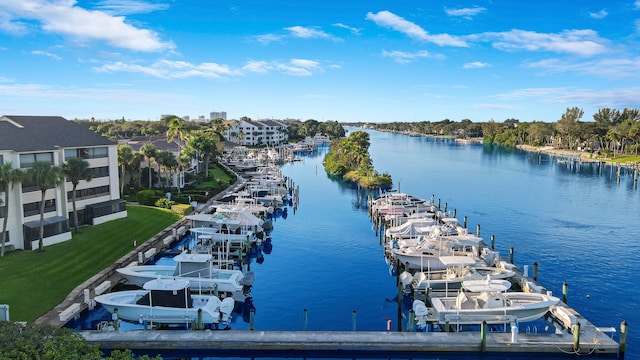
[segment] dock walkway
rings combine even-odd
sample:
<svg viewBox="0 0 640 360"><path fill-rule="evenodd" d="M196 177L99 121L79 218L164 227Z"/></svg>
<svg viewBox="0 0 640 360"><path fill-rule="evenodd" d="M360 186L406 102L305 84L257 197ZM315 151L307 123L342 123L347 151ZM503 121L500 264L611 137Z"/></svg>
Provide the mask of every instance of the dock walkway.
<svg viewBox="0 0 640 360"><path fill-rule="evenodd" d="M419 353L458 352L492 352L499 353L503 352L607 355L616 356L619 346L606 336L597 336L581 344L578 351L573 350L573 336L566 334L531 335L519 333L516 343L512 341L511 333L487 333L486 338L486 345L482 347L482 340L479 332L430 332L320 331L260 331L238 330L227 331L151 330L137 330L124 332L114 331L103 332L85 331L79 332L88 342L97 344L103 349L160 350L201 350L224 351L230 354L250 351L266 355L271 352L294 351L318 354L318 352L361 354L379 352L410 355ZM592 334L584 334L585 341Z"/></svg>

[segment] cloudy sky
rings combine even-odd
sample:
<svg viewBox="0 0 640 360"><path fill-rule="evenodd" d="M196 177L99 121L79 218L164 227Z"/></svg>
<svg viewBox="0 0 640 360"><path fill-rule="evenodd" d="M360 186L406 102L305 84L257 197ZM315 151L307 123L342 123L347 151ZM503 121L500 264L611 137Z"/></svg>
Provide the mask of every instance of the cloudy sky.
<svg viewBox="0 0 640 360"><path fill-rule="evenodd" d="M214 111L226 111L229 118L288 118L325 120L390 122L430 121L470 119L475 122L514 118L523 121L557 121L569 106L583 108L587 122L599 108L640 108L640 0L599 1L589 0L485 1L379 0L145 0L0 0L0 115L59 115L69 118L156 120L163 114L196 117Z"/></svg>

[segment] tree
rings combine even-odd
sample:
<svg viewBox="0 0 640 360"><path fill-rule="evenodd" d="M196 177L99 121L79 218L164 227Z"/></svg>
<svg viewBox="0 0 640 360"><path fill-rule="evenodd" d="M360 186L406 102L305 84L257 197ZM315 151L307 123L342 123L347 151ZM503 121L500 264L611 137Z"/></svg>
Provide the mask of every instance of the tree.
<svg viewBox="0 0 640 360"><path fill-rule="evenodd" d="M8 224L9 204L10 190L13 189L14 185L22 181L24 174L20 169L13 169L11 161L0 165L0 191L5 193L4 201L5 211L3 222L2 232L0 234L1 238L0 243L0 257L3 257L5 251L6 233Z"/></svg>
<svg viewBox="0 0 640 360"><path fill-rule="evenodd" d="M567 148L573 148L572 138L575 138L579 129L579 120L583 117L584 111L577 107L567 108L566 112L562 115L560 120L557 121L556 126L557 131L560 135L560 146L562 147L565 137L567 140Z"/></svg>
<svg viewBox="0 0 640 360"><path fill-rule="evenodd" d="M151 189L152 187L152 178L151 165L152 159L156 158L157 154L157 151L155 147L152 143L146 143L141 147L140 151L148 160L148 172L149 170L148 188Z"/></svg>
<svg viewBox="0 0 640 360"><path fill-rule="evenodd" d="M76 205L76 190L80 180L91 181L93 177L93 170L89 166L89 162L79 157L69 158L66 164L63 165L63 172L69 182L71 182L73 186L72 191L72 202L74 218L74 226L76 234L78 233L78 219Z"/></svg>
<svg viewBox="0 0 640 360"><path fill-rule="evenodd" d="M172 117L169 121L167 133L167 142L169 143L173 141L176 136L181 143L185 137L186 131L186 124L183 119L176 117Z"/></svg>
<svg viewBox="0 0 640 360"><path fill-rule="evenodd" d="M124 187L127 167L131 165L134 160L135 156L133 150L130 146L126 145L120 145L117 149L118 163L121 169L120 190L120 195L122 196L124 192Z"/></svg>
<svg viewBox="0 0 640 360"><path fill-rule="evenodd" d="M41 192L40 211L39 242L38 252L43 250L44 224L44 216L46 191L50 188L54 188L62 183L63 179L63 175L62 168L54 165L48 161L37 161L26 171L26 178L29 183L33 184L39 188Z"/></svg>
<svg viewBox="0 0 640 360"><path fill-rule="evenodd" d="M217 136L207 131L196 131L189 134L186 144L186 152L192 156L201 156L205 166L205 180L208 179L208 167L210 159L220 154L216 141L212 137Z"/></svg>

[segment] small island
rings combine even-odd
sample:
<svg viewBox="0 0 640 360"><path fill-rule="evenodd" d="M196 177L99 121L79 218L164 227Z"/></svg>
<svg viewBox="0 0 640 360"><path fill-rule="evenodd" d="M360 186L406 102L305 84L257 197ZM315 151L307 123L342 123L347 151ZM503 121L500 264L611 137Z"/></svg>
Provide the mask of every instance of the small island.
<svg viewBox="0 0 640 360"><path fill-rule="evenodd" d="M372 162L368 151L370 143L368 133L363 131L354 131L349 136L332 141L329 152L325 157L323 162L325 169L330 176L340 176L345 180L356 183L361 187L370 189L383 188L389 188L393 185L391 177L388 173L379 174L373 167Z"/></svg>

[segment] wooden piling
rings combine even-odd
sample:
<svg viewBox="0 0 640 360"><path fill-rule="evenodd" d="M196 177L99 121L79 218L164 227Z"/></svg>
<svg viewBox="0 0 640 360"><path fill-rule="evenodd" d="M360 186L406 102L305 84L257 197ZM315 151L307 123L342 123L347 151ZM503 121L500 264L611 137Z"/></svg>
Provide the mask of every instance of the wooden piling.
<svg viewBox="0 0 640 360"><path fill-rule="evenodd" d="M568 284L565 282L564 281L562 288L563 302L566 304L568 304L567 298L568 290Z"/></svg>
<svg viewBox="0 0 640 360"><path fill-rule="evenodd" d="M356 310L354 310L356 309L352 310L352 331L356 331Z"/></svg>
<svg viewBox="0 0 640 360"><path fill-rule="evenodd" d="M491 249L494 250L495 250L495 235L491 235Z"/></svg>
<svg viewBox="0 0 640 360"><path fill-rule="evenodd" d="M572 327L573 335L573 350L577 352L580 350L580 330L581 326L579 321Z"/></svg>
<svg viewBox="0 0 640 360"><path fill-rule="evenodd" d="M514 248L512 247L511 246L509 250L510 258L510 263L513 264L514 264Z"/></svg>
<svg viewBox="0 0 640 360"><path fill-rule="evenodd" d="M626 348L627 331L627 327L628 323L625 321L623 321L620 326L620 330L619 349L619 358L624 360L624 356Z"/></svg>
<svg viewBox="0 0 640 360"><path fill-rule="evenodd" d="M476 232L476 236L479 237L480 237L480 224L477 224Z"/></svg>
<svg viewBox="0 0 640 360"><path fill-rule="evenodd" d="M539 264L536 262L534 262L533 267L534 265L533 274L533 279L536 283L537 282L538 276L538 270Z"/></svg>
<svg viewBox="0 0 640 360"><path fill-rule="evenodd" d="M487 341L487 336L486 331L487 333L487 325L486 321L483 320L481 326L481 351L484 352L486 351Z"/></svg>

